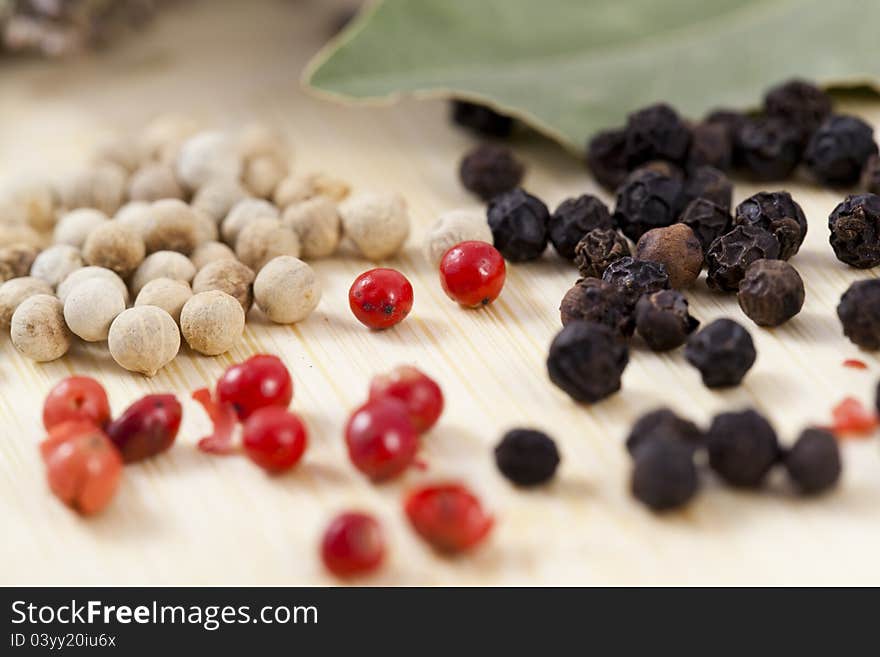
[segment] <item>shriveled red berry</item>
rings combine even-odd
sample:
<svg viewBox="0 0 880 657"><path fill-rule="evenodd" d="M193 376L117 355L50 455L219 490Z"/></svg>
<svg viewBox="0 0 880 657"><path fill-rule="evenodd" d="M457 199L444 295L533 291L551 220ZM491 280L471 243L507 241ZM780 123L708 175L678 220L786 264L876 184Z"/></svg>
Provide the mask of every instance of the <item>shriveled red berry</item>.
<svg viewBox="0 0 880 657"><path fill-rule="evenodd" d="M74 376L63 379L53 387L48 394L44 403L43 414L43 423L46 430L51 430L53 426L72 420L90 420L95 426L102 427L110 420L111 413L109 402L103 386L93 378L81 376Z"/></svg>
<svg viewBox="0 0 880 657"><path fill-rule="evenodd" d="M372 329L386 329L404 320L413 306L413 289L406 277L397 270L386 268L376 268L363 273L356 278L349 291L349 304L354 315L362 324Z"/></svg>
<svg viewBox="0 0 880 657"><path fill-rule="evenodd" d="M205 452L213 454L229 454L232 450L234 433L237 422L237 417L234 407L227 403L219 403L212 398L210 391L206 388L196 390L192 394L192 398L200 404L208 415L213 425L212 433L200 439L197 444L199 449Z"/></svg>
<svg viewBox="0 0 880 657"><path fill-rule="evenodd" d="M385 541L380 525L374 518L364 513L348 512L337 516L330 524L324 534L321 546L322 560L329 571L339 577L350 577L369 573L380 566L385 556Z"/></svg>
<svg viewBox="0 0 880 657"><path fill-rule="evenodd" d="M456 553L470 549L480 543L488 534L494 523L493 517L484 511L478 498L464 486L456 484L428 486L412 491L405 500L405 512L415 531L434 548L441 552Z"/></svg>
<svg viewBox="0 0 880 657"><path fill-rule="evenodd" d="M372 480L379 481L397 476L413 463L418 447L418 435L410 418L406 404L394 398L384 398L377 400L369 401L354 411L350 417L345 430L345 437L350 459L357 468Z"/></svg>
<svg viewBox="0 0 880 657"><path fill-rule="evenodd" d="M420 433L426 432L436 423L442 412L444 405L443 391L436 382L415 367L404 365L396 368L389 373L375 376L370 385L370 400L373 401L388 397L397 399L406 404L410 418L416 430Z"/></svg>
<svg viewBox="0 0 880 657"><path fill-rule="evenodd" d="M41 445L41 453L47 469L47 478L51 490L62 502L84 515L97 513L109 504L118 488L123 464L118 451L104 432L89 420L74 420L55 425Z"/></svg>
<svg viewBox="0 0 880 657"><path fill-rule="evenodd" d="M272 473L283 472L295 466L300 460L307 446L307 430L298 416L279 407L265 407L254 412L245 422L243 428L243 447L247 456L259 466Z"/></svg>
<svg viewBox="0 0 880 657"><path fill-rule="evenodd" d="M182 420L182 406L175 396L170 394L155 394L146 396L133 404L120 416L108 425L107 434L119 450L125 462L129 463L146 459L170 448L174 442Z"/></svg>
<svg viewBox="0 0 880 657"><path fill-rule="evenodd" d="M289 372L281 359L274 355L258 354L241 363L229 367L218 381L216 389L217 402L221 404L232 404L239 419L244 420L257 409L269 406L277 406L285 408L289 405L293 396L293 383Z"/></svg>
<svg viewBox="0 0 880 657"><path fill-rule="evenodd" d="M500 252L488 243L477 241L466 241L450 248L441 259L440 268L441 283L444 290L451 299L466 307L477 307L489 304L500 295L506 276L506 265Z"/></svg>

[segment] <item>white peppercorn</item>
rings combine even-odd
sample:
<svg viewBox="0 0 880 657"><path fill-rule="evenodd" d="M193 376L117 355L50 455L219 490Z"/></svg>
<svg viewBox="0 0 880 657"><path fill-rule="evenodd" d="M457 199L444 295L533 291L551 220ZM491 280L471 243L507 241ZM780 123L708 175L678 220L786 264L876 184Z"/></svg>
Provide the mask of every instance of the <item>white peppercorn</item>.
<svg viewBox="0 0 880 657"><path fill-rule="evenodd" d="M145 159L172 165L176 160L182 145L187 139L197 133L200 125L190 117L174 114L164 114L153 119L144 128L139 140Z"/></svg>
<svg viewBox="0 0 880 657"><path fill-rule="evenodd" d="M190 190L195 190L215 178L238 179L241 174L242 162L235 143L230 137L220 132L207 131L198 133L187 139L181 146L177 156L176 165L177 179Z"/></svg>
<svg viewBox="0 0 880 657"><path fill-rule="evenodd" d="M96 342L106 340L112 322L125 308L125 300L116 286L105 279L94 277L79 283L70 290L63 304L64 318L70 331L87 342Z"/></svg>
<svg viewBox="0 0 880 657"><path fill-rule="evenodd" d="M238 149L243 159L248 160L264 156L268 156L287 161L291 157L292 151L285 135L276 127L260 122L254 122L244 127L238 138Z"/></svg>
<svg viewBox="0 0 880 657"><path fill-rule="evenodd" d="M15 278L27 276L34 261L39 252L37 247L26 244L15 244L10 246L0 247L0 283Z"/></svg>
<svg viewBox="0 0 880 657"><path fill-rule="evenodd" d="M236 179L213 179L200 188L193 197L191 207L208 215L218 224L224 219L235 204L247 197L247 193Z"/></svg>
<svg viewBox="0 0 880 657"><path fill-rule="evenodd" d="M37 231L50 231L55 224L55 209L58 203L57 195L53 186L47 181L29 178L16 181L4 195L5 201L20 209L23 215L22 219Z"/></svg>
<svg viewBox="0 0 880 657"><path fill-rule="evenodd" d="M193 280L192 287L194 293L201 293L206 291L217 290L224 292L237 299L246 314L253 303L253 283L255 279L255 272L242 263L234 259L220 259L209 263L200 269Z"/></svg>
<svg viewBox="0 0 880 657"><path fill-rule="evenodd" d="M25 223L10 223L2 222L0 225L0 246L8 246L18 244L26 244L39 247L43 245L44 241L43 237L32 227Z"/></svg>
<svg viewBox="0 0 880 657"><path fill-rule="evenodd" d="M137 138L126 135L115 135L104 140L97 146L94 152L93 160L96 164L109 163L120 167L129 173L135 172L148 157L144 147Z"/></svg>
<svg viewBox="0 0 880 657"><path fill-rule="evenodd" d="M336 250L340 242L342 233L341 222L335 202L326 197L319 196L288 206L282 214L282 223L297 234L301 248L301 256L305 259L319 258L332 255Z"/></svg>
<svg viewBox="0 0 880 657"><path fill-rule="evenodd" d="M217 223L208 215L202 211L193 209L195 221L194 225L196 238L196 248L203 243L216 241L219 237L219 231Z"/></svg>
<svg viewBox="0 0 880 657"><path fill-rule="evenodd" d="M208 264L220 260L237 260L235 254L231 248L222 242L214 241L206 241L198 246L190 258L198 272Z"/></svg>
<svg viewBox="0 0 880 657"><path fill-rule="evenodd" d="M230 350L241 337L245 326L245 313L237 300L224 292L214 290L195 294L185 304L180 314L180 324L181 332L190 348L202 354L211 356L220 354Z"/></svg>
<svg viewBox="0 0 880 657"><path fill-rule="evenodd" d="M143 286L135 301L135 306L151 305L161 308L170 314L179 325L181 311L184 305L193 295L190 285L183 281L166 278L159 278L150 281Z"/></svg>
<svg viewBox="0 0 880 657"><path fill-rule="evenodd" d="M130 287L132 294L136 297L146 283L157 278L165 277L190 282L195 274L195 267L187 257L180 253L172 251L158 251L146 257L134 273L130 281Z"/></svg>
<svg viewBox="0 0 880 657"><path fill-rule="evenodd" d="M94 228L88 236L83 247L82 255L86 264L105 268L113 271L122 277L127 277L139 266L146 256L146 250L144 241L139 233L135 229L115 221L107 221Z"/></svg>
<svg viewBox="0 0 880 657"><path fill-rule="evenodd" d="M175 251L188 255L194 250L198 243L199 236L197 227L198 219L196 213L184 202L178 199L163 199L152 203L150 210L150 220L146 227L143 237L147 253L153 253L159 251Z"/></svg>
<svg viewBox="0 0 880 657"><path fill-rule="evenodd" d="M271 259L283 255L296 257L300 256L300 244L296 233L282 224L279 219L263 218L248 223L241 231L236 241L235 251L238 258L242 263L257 272Z"/></svg>
<svg viewBox="0 0 880 657"><path fill-rule="evenodd" d="M59 186L60 202L61 206L69 210L81 208L92 208L100 211L108 215L114 214L124 202L127 182L127 171L122 167L114 163L103 162L87 168L72 176Z"/></svg>
<svg viewBox="0 0 880 657"><path fill-rule="evenodd" d="M266 218L278 219L280 215L277 207L263 199L246 198L235 204L221 224L221 236L224 242L234 248L239 234L246 225L257 219Z"/></svg>
<svg viewBox="0 0 880 657"><path fill-rule="evenodd" d="M319 196L324 196L336 202L340 202L348 197L351 188L349 184L343 180L325 173L312 173L304 175L300 174L291 175L279 182L273 195L273 200L278 207L285 207Z"/></svg>
<svg viewBox="0 0 880 657"><path fill-rule="evenodd" d="M380 260L396 254L403 245L409 234L409 219L405 200L398 194L372 194L360 194L343 202L339 207L339 212L345 233L352 241L364 257L370 260Z"/></svg>
<svg viewBox="0 0 880 657"><path fill-rule="evenodd" d="M42 251L35 259L31 269L30 274L45 281L54 288L72 272L84 266L79 248L66 244L57 244Z"/></svg>
<svg viewBox="0 0 880 657"><path fill-rule="evenodd" d="M57 294L61 301L65 302L68 295L72 289L80 283L84 281L96 278L106 281L114 286L120 293L127 305L129 298L128 289L121 277L110 269L97 266L85 266L77 269L68 274L57 287Z"/></svg>
<svg viewBox="0 0 880 657"><path fill-rule="evenodd" d="M484 212L460 209L449 211L441 214L438 219L429 229L426 235L424 249L426 257L433 266L438 266L443 255L452 247L464 241L480 241L489 243L493 242L491 230L488 225Z"/></svg>
<svg viewBox="0 0 880 657"><path fill-rule="evenodd" d="M254 282L254 298L261 311L273 322L285 324L298 322L309 316L319 303L321 295L321 287L313 269L303 261L291 256L279 256L266 264L258 274Z"/></svg>
<svg viewBox="0 0 880 657"><path fill-rule="evenodd" d="M107 215L100 211L92 208L80 208L70 211L59 218L54 230L53 239L56 244L68 244L81 249L90 233L100 225L109 221Z"/></svg>
<svg viewBox="0 0 880 657"><path fill-rule="evenodd" d="M151 204L144 201L132 201L122 206L113 217L113 221L122 225L129 227L143 237L151 221Z"/></svg>
<svg viewBox="0 0 880 657"><path fill-rule="evenodd" d="M173 318L164 310L156 306L145 305L128 309L119 314L110 326L108 337L108 346L112 357L120 366L128 370L152 376L160 369L172 361L178 352L180 344L180 332Z"/></svg>
<svg viewBox="0 0 880 657"><path fill-rule="evenodd" d="M45 281L34 277L27 276L8 280L0 286L0 329L5 330L9 328L13 313L24 300L37 294L52 295L52 288Z"/></svg>
<svg viewBox="0 0 880 657"><path fill-rule="evenodd" d="M128 183L128 196L130 200L154 201L165 199L182 199L186 196L183 188L179 185L173 169L170 165L159 163L150 163L135 171Z"/></svg>
<svg viewBox="0 0 880 657"><path fill-rule="evenodd" d="M67 353L71 345L71 334L64 320L62 302L53 295L38 294L29 297L20 303L12 315L10 333L12 343L20 353L38 362L45 362L57 359Z"/></svg>
<svg viewBox="0 0 880 657"><path fill-rule="evenodd" d="M269 155L262 155L246 161L242 178L245 186L254 196L262 198L271 198L275 189L288 173L288 167L286 161L275 156Z"/></svg>

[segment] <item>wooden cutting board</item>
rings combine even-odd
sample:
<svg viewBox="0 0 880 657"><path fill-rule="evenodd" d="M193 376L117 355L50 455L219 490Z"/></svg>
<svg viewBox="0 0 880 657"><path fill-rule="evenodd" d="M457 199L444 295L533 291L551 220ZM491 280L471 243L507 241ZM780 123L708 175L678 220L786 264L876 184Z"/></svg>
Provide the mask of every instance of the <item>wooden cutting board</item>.
<svg viewBox="0 0 880 657"><path fill-rule="evenodd" d="M448 124L443 102L408 102L389 108L345 108L309 98L296 85L301 67L323 40L331 7L315 2L193 3L164 15L149 32L102 54L67 63L0 62L0 177L66 171L83 161L96 141L114 131L133 131L157 114L170 111L193 115L210 127L237 126L255 117L282 125L295 145L299 170L324 170L348 178L358 190L400 191L409 199L414 230L404 254L388 263L408 274L415 288L415 310L404 324L379 334L365 330L350 316L346 295L352 279L372 263L342 257L314 263L324 286L323 301L309 320L290 328L251 321L240 344L230 353L210 359L185 352L151 380L115 367L103 347L78 345L66 358L40 366L20 357L5 337L0 344L0 584L328 584L315 550L322 529L336 511L357 507L376 513L386 528L391 551L387 567L367 583L386 584L857 584L880 583L880 451L875 439L844 444L845 475L838 491L816 500L797 499L780 480L759 493L732 492L706 476L700 497L683 512L657 517L628 495L629 458L621 445L627 428L640 413L665 403L704 424L717 411L753 406L770 417L787 443L808 423L827 421L832 404L849 393L871 403L880 363L844 340L833 309L847 284L876 273L852 270L835 260L827 241L826 218L842 194L799 183L788 186L812 222L805 246L792 262L804 276L807 298L802 314L782 328L764 331L748 323L732 298L710 294L702 283L689 294L694 314L705 322L723 315L747 322L758 346L758 361L742 386L724 393L707 390L679 351L663 356L635 348L621 394L593 407L576 406L546 380L546 348L559 326L557 304L577 273L549 252L540 262L512 266L501 300L480 312L462 310L445 298L436 274L420 253L423 232L442 210L475 205L456 180L457 161L473 140ZM105 383L116 412L147 392L176 392L184 402L186 416L176 445L168 454L127 469L117 500L99 517L84 520L64 508L48 493L38 450L42 398L55 381L72 373L93 375ZM257 352L278 353L292 370L296 388L293 406L307 421L312 440L304 462L294 473L269 478L241 456L222 458L203 455L194 446L210 425L188 393L213 383L226 366ZM341 434L347 412L364 399L370 376L402 363L415 363L442 382L448 410L423 445L428 469L381 486L370 485L348 463ZM477 490L498 518L492 541L473 554L456 560L436 556L412 534L401 512L402 493L418 482L459 479ZM537 491L515 491L496 471L490 451L506 428L525 425L544 429L556 438L564 458L555 483ZM529 137L515 146L529 166L526 186L553 206L568 195L597 190L580 165L548 142ZM878 122L880 105L844 107ZM863 372L841 367L845 357L861 357L870 367ZM738 184L736 202L759 188Z"/></svg>

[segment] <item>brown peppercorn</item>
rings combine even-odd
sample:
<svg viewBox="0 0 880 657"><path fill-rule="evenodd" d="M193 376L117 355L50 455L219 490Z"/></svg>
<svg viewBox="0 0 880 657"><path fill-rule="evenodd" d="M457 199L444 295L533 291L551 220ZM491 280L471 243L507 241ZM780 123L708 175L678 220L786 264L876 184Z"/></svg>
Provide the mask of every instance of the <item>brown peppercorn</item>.
<svg viewBox="0 0 880 657"><path fill-rule="evenodd" d="M0 283L4 282L11 279L27 276L34 261L40 250L34 246L23 244L15 244L0 248Z"/></svg>
<svg viewBox="0 0 880 657"><path fill-rule="evenodd" d="M578 268L582 277L588 277L601 278L606 268L612 263L621 258L632 255L629 244L625 237L616 230L607 228L595 228L587 233L575 247L575 264Z"/></svg>
<svg viewBox="0 0 880 657"><path fill-rule="evenodd" d="M730 231L732 224L732 218L729 210L725 209L706 199L696 199L689 204L681 215L680 221L691 228L696 236L700 240L704 253L708 250L714 240Z"/></svg>
<svg viewBox="0 0 880 657"><path fill-rule="evenodd" d="M635 259L655 262L665 265L668 274L670 286L677 289L688 287L697 279L702 268L703 260L702 245L691 228L684 224L679 223L668 227L652 229L644 234L639 240L635 250Z"/></svg>
<svg viewBox="0 0 880 657"><path fill-rule="evenodd" d="M635 323L638 333L652 351L665 351L677 348L685 343L688 337L699 325L699 321L689 314L687 299L677 290L662 290L652 294L642 296L636 305L635 314Z"/></svg>
<svg viewBox="0 0 880 657"><path fill-rule="evenodd" d="M519 186L525 171L523 164L517 160L510 149L504 146L493 144L482 144L467 153L461 162L459 170L460 179L464 187L486 201L490 200L498 194L509 191Z"/></svg>
<svg viewBox="0 0 880 657"><path fill-rule="evenodd" d="M116 221L107 221L91 231L83 247L82 255L86 264L102 267L113 271L123 278L129 276L141 263L145 259L146 251L144 241L138 233L132 228Z"/></svg>
<svg viewBox="0 0 880 657"><path fill-rule="evenodd" d="M214 290L225 292L238 300L246 314L253 303L253 283L255 279L255 272L239 261L225 259L211 262L199 270L192 282L192 290L194 294Z"/></svg>
<svg viewBox="0 0 880 657"><path fill-rule="evenodd" d="M738 299L740 306L747 316L760 326L778 326L795 316L802 308L805 296L803 281L795 268L785 261L761 259L754 262L749 266L744 277L739 286Z"/></svg>
<svg viewBox="0 0 880 657"><path fill-rule="evenodd" d="M573 321L584 320L595 322L607 326L620 336L631 336L633 331L632 307L627 297L617 286L597 278L585 278L578 281L563 297L560 307L561 323L566 325Z"/></svg>
<svg viewBox="0 0 880 657"><path fill-rule="evenodd" d="M197 214L186 203L178 199L163 199L153 203L150 207L150 220L145 229L143 236L147 253L153 253L159 251L175 251L188 256L200 242Z"/></svg>

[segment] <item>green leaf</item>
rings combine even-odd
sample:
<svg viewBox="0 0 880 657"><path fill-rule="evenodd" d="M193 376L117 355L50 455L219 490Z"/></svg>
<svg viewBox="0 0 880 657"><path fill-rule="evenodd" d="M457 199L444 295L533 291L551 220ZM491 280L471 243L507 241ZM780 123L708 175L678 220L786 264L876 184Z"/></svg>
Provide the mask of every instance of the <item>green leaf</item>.
<svg viewBox="0 0 880 657"><path fill-rule="evenodd" d="M453 96L481 102L519 118L574 150L581 150L587 137L602 128L622 124L627 112L663 99L693 117L719 106L755 106L766 87L796 75L829 86L868 85L877 90L880 73L880 0L385 0L366 12L312 60L304 80L319 93L349 100L396 100L403 92L423 96Z"/></svg>

